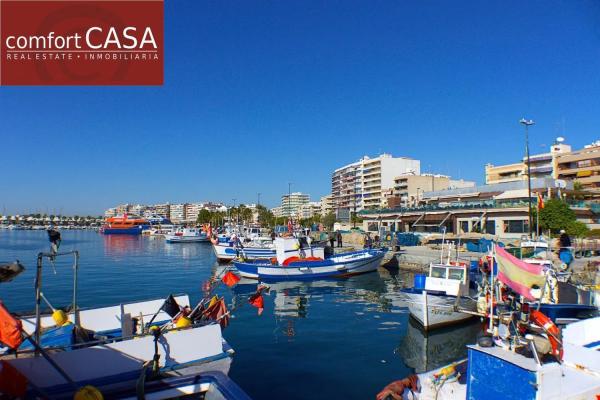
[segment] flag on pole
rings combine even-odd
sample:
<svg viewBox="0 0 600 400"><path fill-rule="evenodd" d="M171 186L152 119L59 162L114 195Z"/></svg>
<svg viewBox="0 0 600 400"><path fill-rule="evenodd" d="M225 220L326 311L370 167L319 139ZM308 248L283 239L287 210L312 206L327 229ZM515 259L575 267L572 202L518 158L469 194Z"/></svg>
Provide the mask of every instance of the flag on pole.
<svg viewBox="0 0 600 400"><path fill-rule="evenodd" d="M499 246L495 246L495 257L497 264L497 279L508 286L517 293L523 296L530 301L535 300L541 295L541 291L546 282L545 274L542 266L527 263L515 257ZM536 294L534 291L540 291Z"/></svg>
<svg viewBox="0 0 600 400"><path fill-rule="evenodd" d="M178 304L172 294L171 294L165 301L161 307L161 310L168 314L171 318L175 317L180 311L180 308Z"/></svg>
<svg viewBox="0 0 600 400"><path fill-rule="evenodd" d="M23 341L23 338L21 334L22 326L22 322L18 319L12 316L4 306L4 305L0 300L0 342L12 349L16 349L20 346Z"/></svg>
<svg viewBox="0 0 600 400"><path fill-rule="evenodd" d="M544 208L544 204L542 196L539 192L537 195L537 207L538 211Z"/></svg>
<svg viewBox="0 0 600 400"><path fill-rule="evenodd" d="M230 271L228 271L222 278L222 282L229 287L233 286L236 284L240 281L240 277L234 274Z"/></svg>

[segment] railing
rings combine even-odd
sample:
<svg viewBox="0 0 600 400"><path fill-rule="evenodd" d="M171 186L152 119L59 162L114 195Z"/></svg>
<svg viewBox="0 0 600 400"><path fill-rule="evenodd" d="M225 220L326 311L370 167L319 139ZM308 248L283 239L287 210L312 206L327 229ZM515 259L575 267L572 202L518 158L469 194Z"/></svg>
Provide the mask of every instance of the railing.
<svg viewBox="0 0 600 400"><path fill-rule="evenodd" d="M457 210L507 208L528 207L528 201L520 201L487 200L483 201L474 201L450 202L446 204L440 204L426 205L415 207L405 207L385 208L374 210L363 210L358 213L364 215L383 213L399 213L416 212L439 211L452 211ZM589 209L596 214L600 214L600 203L596 203L584 201L569 201L566 203L575 208L585 208ZM536 201L533 201L533 205L536 206Z"/></svg>

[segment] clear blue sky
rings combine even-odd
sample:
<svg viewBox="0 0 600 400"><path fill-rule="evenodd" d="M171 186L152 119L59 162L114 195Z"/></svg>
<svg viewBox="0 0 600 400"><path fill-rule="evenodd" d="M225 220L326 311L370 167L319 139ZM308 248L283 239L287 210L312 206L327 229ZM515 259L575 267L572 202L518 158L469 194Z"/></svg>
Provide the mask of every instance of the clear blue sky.
<svg viewBox="0 0 600 400"><path fill-rule="evenodd" d="M107 207L123 202L142 203L215 200L253 203L260 191L262 202L274 207L291 180L293 191L309 192L314 200L329 192L331 170L364 156L384 152L421 159L423 169L482 182L485 163L512 163L523 155L523 129L517 122L523 115L538 122L531 130L531 152L539 152L561 134L576 148L600 138L600 1L463 2L459 1L240 1L166 0L165 5L166 52L165 83L163 87L0 87L0 134L1 158L0 212L62 212L66 214L98 214Z"/></svg>

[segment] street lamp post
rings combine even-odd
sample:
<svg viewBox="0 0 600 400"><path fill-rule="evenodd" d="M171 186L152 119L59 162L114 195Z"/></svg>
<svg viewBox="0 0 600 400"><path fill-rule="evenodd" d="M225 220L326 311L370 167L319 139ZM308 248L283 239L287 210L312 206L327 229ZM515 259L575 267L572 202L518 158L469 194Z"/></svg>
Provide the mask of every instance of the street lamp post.
<svg viewBox="0 0 600 400"><path fill-rule="evenodd" d="M527 165L528 187L528 208L529 230L529 237L532 238L532 212L531 189L531 184L530 161L529 147L528 134L528 130L529 126L536 124L533 120L527 120L523 118L518 122L525 126L525 138L526 160Z"/></svg>
<svg viewBox="0 0 600 400"><path fill-rule="evenodd" d="M288 182L288 217L290 220L292 216L291 207L291 187L292 183L290 182Z"/></svg>
<svg viewBox="0 0 600 400"><path fill-rule="evenodd" d="M236 218L236 225L239 225L239 217L238 219L239 213L237 213ZM233 209L235 209L236 203L236 198L231 199L233 200Z"/></svg>

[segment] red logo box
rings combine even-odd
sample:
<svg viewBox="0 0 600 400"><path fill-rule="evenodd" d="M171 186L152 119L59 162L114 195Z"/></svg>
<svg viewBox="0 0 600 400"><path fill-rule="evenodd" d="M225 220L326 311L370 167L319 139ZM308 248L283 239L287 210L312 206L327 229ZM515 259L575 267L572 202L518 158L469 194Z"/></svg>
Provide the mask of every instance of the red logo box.
<svg viewBox="0 0 600 400"><path fill-rule="evenodd" d="M0 85L163 85L163 55L164 5L163 0L0 0Z"/></svg>

